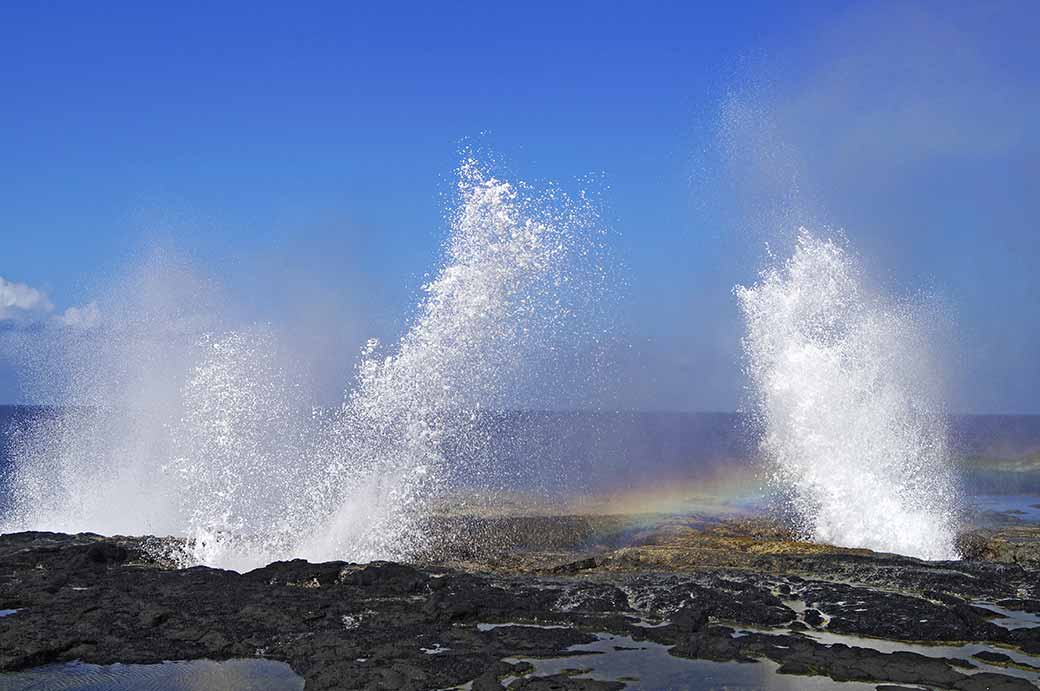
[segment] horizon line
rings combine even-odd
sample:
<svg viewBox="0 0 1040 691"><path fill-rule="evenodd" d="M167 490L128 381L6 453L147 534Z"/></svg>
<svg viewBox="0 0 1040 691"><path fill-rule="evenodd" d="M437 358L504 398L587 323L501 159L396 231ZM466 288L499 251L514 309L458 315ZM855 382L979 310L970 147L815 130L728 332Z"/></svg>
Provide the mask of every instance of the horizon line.
<svg viewBox="0 0 1040 691"><path fill-rule="evenodd" d="M580 413L650 415L703 415L750 416L754 414L740 410L701 409L697 410L665 409L609 408L568 408L564 409L523 407L497 409L481 409L482 412L509 413L553 413L557 414ZM950 417L1040 417L1040 411L1030 412L997 411L977 412L955 411L946 414ZM0 402L0 408L87 408L90 406L77 406L49 403ZM313 405L312 408L335 409L339 404L333 405Z"/></svg>

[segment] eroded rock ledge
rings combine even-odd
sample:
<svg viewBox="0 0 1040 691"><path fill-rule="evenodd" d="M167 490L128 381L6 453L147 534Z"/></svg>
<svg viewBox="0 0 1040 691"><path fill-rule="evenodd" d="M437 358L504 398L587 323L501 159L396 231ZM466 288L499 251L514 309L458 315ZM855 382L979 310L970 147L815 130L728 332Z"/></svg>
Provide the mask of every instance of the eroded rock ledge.
<svg viewBox="0 0 1040 691"><path fill-rule="evenodd" d="M59 661L146 663L178 659L263 657L285 661L306 680L307 689L444 689L470 682L477 691L503 688L503 679L512 678L510 688L623 688L623 683L594 682L566 677L524 677L527 667L502 660L563 655L568 647L594 641L600 632L668 645L674 656L721 661L775 661L781 673L814 675L884 684L921 684L944 689L1031 689L1034 684L995 669L1018 665L1012 657L997 652L945 659L908 652L883 653L866 646L828 645L811 637L818 632L924 642L984 642L1016 654L1040 655L1040 627L1006 628L994 623L995 612L972 603L983 601L1024 612L1040 612L1040 574L1025 563L974 561L927 563L901 557L799 545L786 535L750 534L744 525L666 531L653 540L586 554L554 543L553 550L507 559L502 553L483 566L475 560L417 566L383 562L369 564L278 562L244 574L201 567L175 569L152 558L156 538L107 538L86 534L22 533L0 536L0 608L18 612L0 619L0 671L14 671ZM477 624L553 624L558 629Z"/></svg>

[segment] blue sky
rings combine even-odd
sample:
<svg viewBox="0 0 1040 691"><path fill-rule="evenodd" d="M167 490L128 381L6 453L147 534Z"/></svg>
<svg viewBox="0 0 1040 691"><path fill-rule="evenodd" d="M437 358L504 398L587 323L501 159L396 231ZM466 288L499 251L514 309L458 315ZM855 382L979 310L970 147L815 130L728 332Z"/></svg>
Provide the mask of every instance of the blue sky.
<svg viewBox="0 0 1040 691"><path fill-rule="evenodd" d="M558 180L566 189L594 186L626 286L617 313L616 406L649 409L732 409L740 402L739 319L731 288L756 276L766 242L784 248L799 224L840 227L878 279L901 292L937 292L951 305L958 330L954 406L958 411L1040 411L1040 308L1036 277L1040 189L1040 71L1031 33L1040 15L1034 3L952 6L948 3L848 4L541 3L363 6L345 3L285 6L185 3L172 7L100 2L5 5L0 11L0 141L5 173L0 190L0 277L39 292L54 315L87 303L104 282L156 246L173 247L221 284L255 319L299 320L300 330L329 329L313 357L350 363L365 336L393 333L408 316L445 233L445 201L463 145L492 152L501 171L527 180ZM0 360L0 401L22 400L14 360Z"/></svg>

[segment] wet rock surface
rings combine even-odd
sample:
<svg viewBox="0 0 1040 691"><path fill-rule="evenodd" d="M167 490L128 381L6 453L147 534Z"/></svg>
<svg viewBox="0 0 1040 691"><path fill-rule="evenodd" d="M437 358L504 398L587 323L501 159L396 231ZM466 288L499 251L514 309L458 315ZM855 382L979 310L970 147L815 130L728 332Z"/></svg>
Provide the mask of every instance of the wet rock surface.
<svg viewBox="0 0 1040 691"><path fill-rule="evenodd" d="M977 603L990 602L1009 610L1034 613L1040 600L1040 573L1025 563L970 561L936 563L815 546L800 552L785 535L766 533L744 541L737 526L701 529L702 540L684 531L646 544L560 558L559 546L506 563L502 554L482 569L471 562L421 565L278 562L244 574L203 567L178 569L155 557L158 539L27 533L0 536L0 610L18 610L0 619L0 670L10 672L72 659L101 664L260 657L287 662L314 689L447 689L470 683L472 689L621 689L625 680L604 681L565 674L535 675L525 660L572 655L570 647L593 642L603 632L664 645L675 658L748 663L773 660L780 674L822 676L837 681L869 682L886 688L1035 689L1022 655L1040 655L1040 627L1007 628L994 622L1001 616ZM869 638L947 644L984 643L1001 649L950 656L872 649ZM865 637L862 645L826 642L823 634Z"/></svg>
<svg viewBox="0 0 1040 691"><path fill-rule="evenodd" d="M961 536L962 553L973 558L1003 563L1018 564L1033 568L1040 568L1040 535L1034 525L1014 525L1005 527L999 531L976 531Z"/></svg>

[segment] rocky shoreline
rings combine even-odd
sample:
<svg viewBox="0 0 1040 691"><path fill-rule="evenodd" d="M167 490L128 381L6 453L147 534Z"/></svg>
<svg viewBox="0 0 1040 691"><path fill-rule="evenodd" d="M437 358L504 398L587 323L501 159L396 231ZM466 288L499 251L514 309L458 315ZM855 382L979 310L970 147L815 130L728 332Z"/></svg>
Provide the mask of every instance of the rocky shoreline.
<svg viewBox="0 0 1040 691"><path fill-rule="evenodd" d="M529 540L531 526L513 521L481 528L499 534L485 549L447 550L452 558L411 564L281 561L244 574L203 567L177 569L155 558L157 539L30 533L0 535L0 610L16 610L0 619L0 672L15 672L73 659L93 663L153 663L169 660L260 658L284 661L314 689L621 689L627 680L588 679L578 672L539 675L537 660L576 654L570 650L614 635L639 644L665 646L674 658L748 664L771 660L780 674L869 683L879 688L1034 689L1040 672L1040 613L1040 567L1035 534L1023 527L1012 533L969 535L974 558L955 562L931 562L804 543L763 522L666 523L633 535L630 528L624 545L596 543L622 523L560 517L557 534L542 528ZM922 654L921 643L959 649L958 655Z"/></svg>

